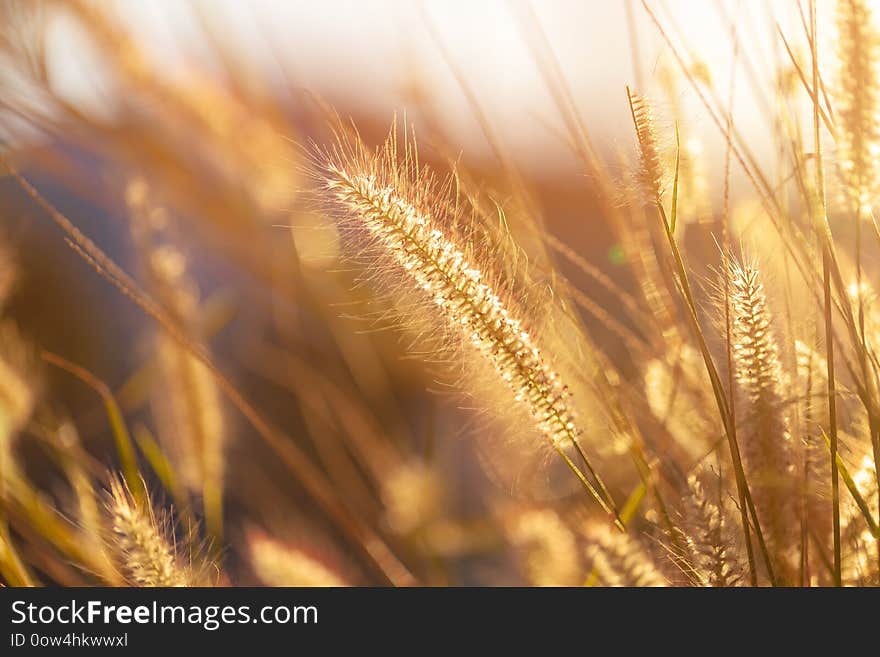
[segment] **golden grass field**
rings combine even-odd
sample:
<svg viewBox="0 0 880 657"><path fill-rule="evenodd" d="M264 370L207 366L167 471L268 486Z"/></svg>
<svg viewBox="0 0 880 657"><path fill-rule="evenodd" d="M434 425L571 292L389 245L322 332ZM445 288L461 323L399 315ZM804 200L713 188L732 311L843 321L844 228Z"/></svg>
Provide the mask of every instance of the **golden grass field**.
<svg viewBox="0 0 880 657"><path fill-rule="evenodd" d="M880 5L866 0L781 0L760 11L735 0L696 4L719 18L721 36L705 56L686 38L687 1L627 0L622 20L603 27L621 45L607 83L578 84L579 63L560 59L561 38L542 28L542 14L606 17L599 3L512 3L509 8L539 89L510 104L502 88L476 82L435 19L440 3L413 6L421 31L407 35L447 67L445 87L401 52L396 99L354 88L346 95L301 83L297 70L326 67L288 53L272 66L248 56L206 3L193 0L157 17L170 25L185 16L196 33L171 66L163 42L146 37L123 3L100 0L1 0L0 25L0 583L10 586L848 586L880 586L880 300L877 289L880 230L872 208L880 196ZM384 2L372 6L389 31L399 28ZM459 107L473 129L448 128ZM512 129L496 114L499 103L519 120ZM600 113L625 128L609 139ZM511 142L516 131L528 133L530 148ZM260 25L283 20L264 7Z"/></svg>

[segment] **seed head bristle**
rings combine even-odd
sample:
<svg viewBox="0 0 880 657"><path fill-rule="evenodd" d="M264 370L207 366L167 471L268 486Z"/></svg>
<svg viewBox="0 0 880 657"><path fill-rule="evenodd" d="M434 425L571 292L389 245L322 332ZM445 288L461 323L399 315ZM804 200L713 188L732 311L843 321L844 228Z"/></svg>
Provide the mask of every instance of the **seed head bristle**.
<svg viewBox="0 0 880 657"><path fill-rule="evenodd" d="M627 533L613 532L601 527L590 538L594 542L588 550L588 557L592 560L592 565L603 584L613 587L665 587L669 583L657 566L653 558L637 540Z"/></svg>
<svg viewBox="0 0 880 657"><path fill-rule="evenodd" d="M733 349L737 380L752 404L773 404L781 399L779 350L771 332L771 319L763 286L757 269L749 265L743 266L732 260L730 267L730 278L732 286L733 334Z"/></svg>
<svg viewBox="0 0 880 657"><path fill-rule="evenodd" d="M322 176L325 190L333 199L337 212L366 232L370 241L403 272L412 284L430 299L448 329L459 336L462 343L471 345L485 358L517 402L525 405L535 422L538 430L553 446L569 446L580 433L569 398L569 392L529 329L525 318L501 285L493 286L493 274L477 264L470 245L461 243L452 236L455 219L443 202L430 207L427 198L431 193L430 174L411 163L368 162L350 157L339 157L338 153L323 163ZM417 184L408 184L407 177L414 177L428 187L427 192Z"/></svg>
<svg viewBox="0 0 880 657"><path fill-rule="evenodd" d="M631 110L636 132L641 162L641 179L647 194L652 201L658 201L662 198L664 178L659 146L650 104L643 96L628 90Z"/></svg>
<svg viewBox="0 0 880 657"><path fill-rule="evenodd" d="M777 342L773 334L772 319L763 285L757 268L749 264L742 265L731 258L729 265L731 294L733 365L742 400L737 409L741 418L743 459L764 533L779 562L774 566L785 575L791 576L799 523L795 492L796 480L794 447L790 431L790 422L785 403L785 387Z"/></svg>
<svg viewBox="0 0 880 657"><path fill-rule="evenodd" d="M144 587L182 587L195 585L192 569L183 563L178 553L176 544L167 536L165 526L158 520L150 503L136 500L125 483L119 479L113 479L110 485L110 498L108 504L109 526L108 548L122 576L131 586Z"/></svg>
<svg viewBox="0 0 880 657"><path fill-rule="evenodd" d="M579 481L610 516L616 516L613 500L576 440L583 430L578 426L570 392L551 356L554 352L541 343L542 332L535 327L551 325L552 305L538 314L529 314L528 273L512 271L500 255L507 244L498 231L493 231L473 203L461 195L455 175L439 182L429 168L419 165L415 141L406 136L404 154L399 156L395 126L383 146L374 153L366 148L358 136L340 135L336 147L314 154L312 172L320 185L321 197L333 219L367 245L361 253L370 256L370 273L378 272L380 282L404 299L416 301L412 308L398 314L405 323L428 320L432 329L419 335L427 337L424 344L450 363L456 362L472 381L482 378L485 385L464 386L490 413L500 408L499 419L528 415L528 424L511 426L514 434L529 425L544 441L532 441L534 453L557 452ZM576 449L588 475L568 454ZM449 339L438 349L435 341L438 334ZM565 323L564 313L559 312L560 325Z"/></svg>
<svg viewBox="0 0 880 657"><path fill-rule="evenodd" d="M691 575L701 586L722 587L740 586L745 584L747 564L743 560L739 544L740 529L731 514L728 503L719 485L714 486L719 491L711 493L707 488L708 473L701 471L688 476L689 494L683 499L682 522L681 530L686 542L687 553L682 556L689 569ZM718 484L717 475L712 475Z"/></svg>
<svg viewBox="0 0 880 657"><path fill-rule="evenodd" d="M499 375L514 393L517 401L527 403L542 434L555 444L568 443L578 434L566 400L567 392L520 320L510 313L494 290L484 280L484 274L465 258L464 253L435 226L433 221L397 196L392 188L378 186L374 178L350 177L337 169L337 180L328 182L328 187L362 219L368 228L413 278L418 286L430 296L450 324L460 328L470 343L492 362Z"/></svg>

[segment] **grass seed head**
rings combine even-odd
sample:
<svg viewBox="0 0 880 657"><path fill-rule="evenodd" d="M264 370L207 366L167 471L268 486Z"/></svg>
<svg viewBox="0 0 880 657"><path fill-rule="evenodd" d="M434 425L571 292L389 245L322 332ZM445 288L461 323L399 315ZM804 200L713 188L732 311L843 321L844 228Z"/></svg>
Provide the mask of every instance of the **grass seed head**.
<svg viewBox="0 0 880 657"><path fill-rule="evenodd" d="M178 546L173 537L169 535L167 520L157 516L150 502L136 500L126 483L119 478L111 481L107 507L109 530L107 539L109 552L114 556L116 565L126 582L131 586L144 587L179 587L192 586L198 583L197 572L181 557Z"/></svg>
<svg viewBox="0 0 880 657"><path fill-rule="evenodd" d="M853 201L865 211L875 202L880 184L880 168L877 163L880 152L880 31L876 11L867 0L839 0L837 11L839 69L838 92L834 107L838 115L836 142L838 163L842 178Z"/></svg>
<svg viewBox="0 0 880 657"><path fill-rule="evenodd" d="M415 290L424 315L433 321L435 330L446 336L442 350L467 371L492 372L498 387L507 397L495 401L472 385L471 396L488 407L497 405L508 417L518 409L526 411L532 426L547 446L560 450L570 449L583 430L577 418L570 389L541 339L538 322L530 313L520 281L512 280L499 254L499 245L483 229L480 219L472 214L455 189L455 178L439 181L431 170L419 164L414 142L407 140L401 155L394 132L377 152L369 151L357 136L341 136L336 146L315 156L315 174L331 212L347 233L356 235L371 272L387 289L411 299Z"/></svg>
<svg viewBox="0 0 880 657"><path fill-rule="evenodd" d="M651 554L631 535L610 530L606 527L599 527L591 536L593 543L588 549L588 556L601 582L607 586L616 587L666 587L668 582L659 569Z"/></svg>
<svg viewBox="0 0 880 657"><path fill-rule="evenodd" d="M747 568L741 544L741 529L731 510L731 505L722 488L717 475L701 468L688 477L688 493L683 500L681 531L685 539L687 551L681 558L687 566L688 574L698 585L716 587L742 586L747 583Z"/></svg>

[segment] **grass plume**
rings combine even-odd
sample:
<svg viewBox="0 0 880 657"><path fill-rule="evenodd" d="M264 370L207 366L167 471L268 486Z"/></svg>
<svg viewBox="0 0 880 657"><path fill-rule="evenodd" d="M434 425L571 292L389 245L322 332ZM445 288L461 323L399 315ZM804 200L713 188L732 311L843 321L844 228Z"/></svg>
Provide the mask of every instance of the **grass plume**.
<svg viewBox="0 0 880 657"><path fill-rule="evenodd" d="M747 565L742 553L740 536L731 512L729 500L724 496L723 487L717 476L704 469L689 476L688 481L689 494L684 497L681 530L684 535L688 552L680 558L686 566L685 571L693 583L702 586L720 587L743 586L747 581Z"/></svg>
<svg viewBox="0 0 880 657"><path fill-rule="evenodd" d="M334 202L335 214L345 223L359 225L375 249L387 257L430 299L450 330L457 333L461 344L475 349L507 387L514 403L526 405L538 434L564 459L593 497L616 519L613 502L587 459L583 460L594 481L590 481L565 452L579 447L578 438L584 432L578 423L567 385L563 382L515 300L511 282L494 278L490 260L478 253L480 246L457 241L451 232L461 220L456 214L459 200L450 190L454 180L438 183L430 170L420 166L414 145L407 140L401 155L394 131L377 153L369 152L358 137L341 137L336 147L318 156L318 174L328 197Z"/></svg>
<svg viewBox="0 0 880 657"><path fill-rule="evenodd" d="M840 0L837 5L838 49L839 62L838 91L835 107L839 120L837 124L837 158L839 169L854 203L863 210L868 210L875 201L880 183L877 160L880 149L880 88L878 62L880 54L880 31L877 26L875 11L867 0Z"/></svg>
<svg viewBox="0 0 880 657"><path fill-rule="evenodd" d="M732 343L736 378L742 398L738 408L743 417L741 434L745 467L755 494L757 510L778 566L792 576L792 557L796 543L795 467L796 463L789 419L786 409L778 344L774 335L772 318L760 274L755 266L731 260L729 265L732 290Z"/></svg>
<svg viewBox="0 0 880 657"><path fill-rule="evenodd" d="M591 537L593 544L588 550L588 555L600 580L604 585L614 587L664 587L668 585L667 580L660 571L651 554L631 535L624 533L614 533L606 531L600 531Z"/></svg>
<svg viewBox="0 0 880 657"><path fill-rule="evenodd" d="M182 587L199 585L205 574L205 567L192 562L192 551L187 557L182 554L181 547L169 530L169 520L157 515L150 500L139 501L135 499L126 483L120 479L112 479L110 485L107 507L108 525L108 547L122 576L130 586L145 587Z"/></svg>

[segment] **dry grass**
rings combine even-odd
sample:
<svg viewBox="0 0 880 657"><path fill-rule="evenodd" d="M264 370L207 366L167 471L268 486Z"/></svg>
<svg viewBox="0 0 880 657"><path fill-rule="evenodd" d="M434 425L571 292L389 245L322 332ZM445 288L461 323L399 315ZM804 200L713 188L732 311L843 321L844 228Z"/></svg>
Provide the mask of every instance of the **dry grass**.
<svg viewBox="0 0 880 657"><path fill-rule="evenodd" d="M495 158L486 165L444 134L415 74L407 118L379 128L365 117L342 119L328 101L258 76L202 13L196 17L217 73L194 64L171 76L121 17L96 2L7 2L0 14L0 128L4 141L4 227L0 239L0 582L10 585L439 585L527 583L538 586L880 586L880 307L875 294L880 235L873 212L880 184L877 166L880 21L867 1L839 0L836 29L823 25L814 2L791 3L801 31L769 25L778 38L778 59L756 65L750 28L737 22L730 38L733 76L721 90L713 62L696 59L661 4L646 0L629 15L633 54L642 53L636 13L667 51L655 77L637 60L633 80L620 80L619 97L598 96L633 125L627 153L603 152L533 11L518 13L524 39L557 113L560 140L577 166L551 180L534 175L501 140L480 95L430 28ZM100 64L109 106L95 112L62 94L53 76L48 37L57 18L67 20ZM774 143L771 156L736 119L736 84L749 85ZM679 100L687 93L716 135L702 136Z"/></svg>

